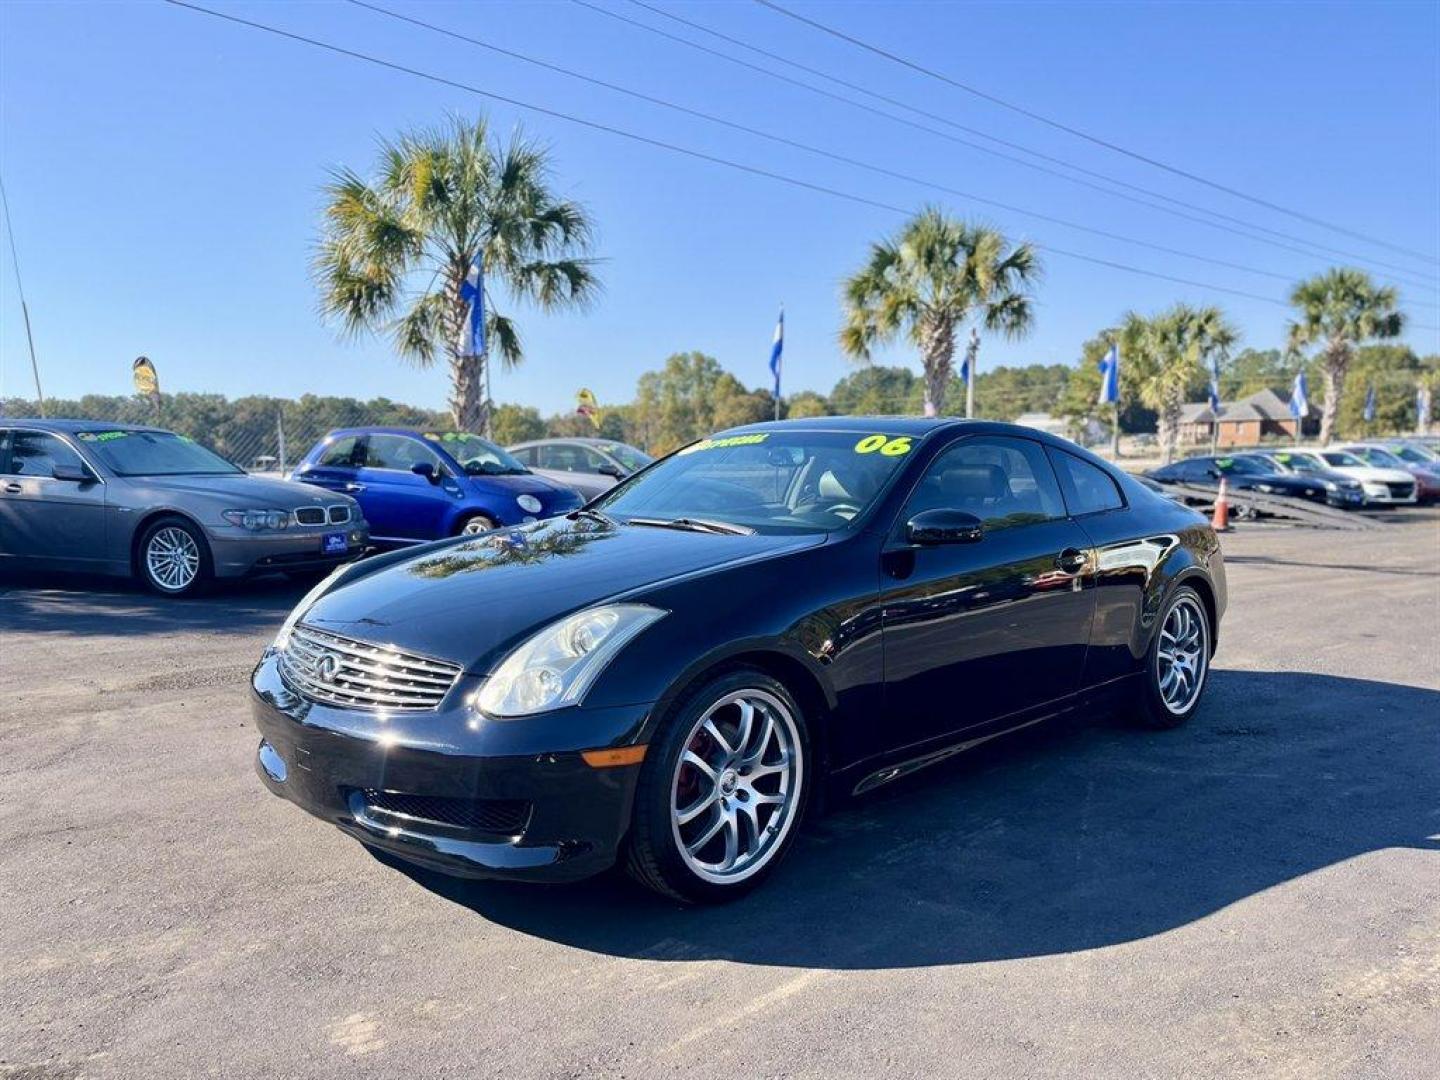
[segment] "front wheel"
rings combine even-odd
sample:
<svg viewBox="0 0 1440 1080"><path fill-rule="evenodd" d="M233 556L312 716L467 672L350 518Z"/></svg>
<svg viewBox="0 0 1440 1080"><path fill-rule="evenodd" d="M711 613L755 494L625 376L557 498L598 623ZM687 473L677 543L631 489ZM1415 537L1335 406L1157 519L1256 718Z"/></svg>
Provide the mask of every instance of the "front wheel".
<svg viewBox="0 0 1440 1080"><path fill-rule="evenodd" d="M1206 605L1193 587L1182 585L1175 592L1164 611L1158 632L1147 653L1145 672L1134 703L1134 716L1144 725L1156 728L1176 727L1188 720L1198 706L1207 677L1213 633Z"/></svg>
<svg viewBox="0 0 1440 1080"><path fill-rule="evenodd" d="M476 513L468 515L461 520L457 528L456 535L471 536L480 535L496 529L498 525L494 520L483 514Z"/></svg>
<svg viewBox="0 0 1440 1080"><path fill-rule="evenodd" d="M812 781L808 734L800 707L782 684L758 670L740 669L715 677L681 701L662 725L641 770L628 853L628 871L644 885L665 895L687 902L718 902L742 895L759 884L787 853L803 814Z"/></svg>
<svg viewBox="0 0 1440 1080"><path fill-rule="evenodd" d="M188 520L177 516L159 518L146 528L137 547L137 569L142 582L152 591L166 596L179 597L193 596L202 591L208 582L212 572L208 545L200 529Z"/></svg>

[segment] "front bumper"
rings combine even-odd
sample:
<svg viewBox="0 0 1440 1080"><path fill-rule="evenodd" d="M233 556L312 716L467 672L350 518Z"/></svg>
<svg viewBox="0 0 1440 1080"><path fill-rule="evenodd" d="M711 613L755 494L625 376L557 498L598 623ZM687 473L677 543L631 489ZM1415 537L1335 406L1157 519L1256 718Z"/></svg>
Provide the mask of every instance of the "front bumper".
<svg viewBox="0 0 1440 1080"><path fill-rule="evenodd" d="M331 527L298 527L272 532L255 532L232 526L207 526L206 530L216 577L233 578L255 574L288 571L310 571L328 569L359 557L369 544L369 528L364 520ZM325 551L325 536L343 534L345 538L345 550Z"/></svg>
<svg viewBox="0 0 1440 1080"><path fill-rule="evenodd" d="M1365 491L1365 500L1368 505L1413 505L1417 502L1416 487L1412 486L1406 494L1397 494L1391 488L1367 487Z"/></svg>
<svg viewBox="0 0 1440 1080"><path fill-rule="evenodd" d="M639 765L595 769L582 759L579 748L627 745L643 729L649 706L614 709L570 709L528 720L474 722L466 702L479 682L464 676L437 711L388 715L328 707L299 698L281 680L274 654L267 654L252 676L252 710L261 738L256 769L267 788L362 842L417 864L456 876L563 882L589 876L613 866L628 827Z"/></svg>

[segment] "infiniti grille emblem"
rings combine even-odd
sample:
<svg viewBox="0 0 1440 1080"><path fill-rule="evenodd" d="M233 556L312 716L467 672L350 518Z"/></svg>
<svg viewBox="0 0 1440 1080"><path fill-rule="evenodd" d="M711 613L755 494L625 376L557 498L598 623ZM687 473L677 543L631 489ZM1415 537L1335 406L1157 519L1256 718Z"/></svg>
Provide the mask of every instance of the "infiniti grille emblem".
<svg viewBox="0 0 1440 1080"><path fill-rule="evenodd" d="M315 670L316 679L325 683L333 683L337 676L340 665L340 660L334 652L327 652L316 661Z"/></svg>

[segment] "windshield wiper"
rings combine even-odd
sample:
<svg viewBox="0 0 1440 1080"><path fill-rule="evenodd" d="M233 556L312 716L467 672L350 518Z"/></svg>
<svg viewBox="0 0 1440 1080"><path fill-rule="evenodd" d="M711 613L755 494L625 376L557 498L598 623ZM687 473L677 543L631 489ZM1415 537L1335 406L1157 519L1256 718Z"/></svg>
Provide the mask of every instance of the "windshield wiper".
<svg viewBox="0 0 1440 1080"><path fill-rule="evenodd" d="M582 507L566 515L567 519L574 520L584 518L598 522L605 525L613 527L617 524L615 520L597 509Z"/></svg>
<svg viewBox="0 0 1440 1080"><path fill-rule="evenodd" d="M731 535L754 535L756 531L752 528L724 521L686 517L670 519L631 517L625 520L627 524Z"/></svg>

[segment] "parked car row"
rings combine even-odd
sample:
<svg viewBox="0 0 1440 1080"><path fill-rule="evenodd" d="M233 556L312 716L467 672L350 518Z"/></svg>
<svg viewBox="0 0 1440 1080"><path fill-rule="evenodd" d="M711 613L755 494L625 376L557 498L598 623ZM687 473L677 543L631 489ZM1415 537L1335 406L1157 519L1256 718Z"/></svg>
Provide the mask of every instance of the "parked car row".
<svg viewBox="0 0 1440 1080"><path fill-rule="evenodd" d="M0 427L0 564L133 577L161 595L184 596L200 591L212 580L279 572L295 577L318 576L376 546L399 547L567 514L651 459L634 448L603 440L552 440L524 445L519 452L532 459L557 449L570 465L537 476L516 456L473 434L361 427L331 432L307 453L287 481L255 477L189 438L156 427L73 420L6 420Z"/></svg>
<svg viewBox="0 0 1440 1080"><path fill-rule="evenodd" d="M1223 477L1230 492L1252 492L1312 500L1345 509L1415 504L1440 499L1440 450L1416 441L1392 440L1329 447L1259 450L1223 455L1203 455L1182 460L1149 472L1146 476L1155 483L1216 491ZM1183 496L1192 505L1209 501L1202 496Z"/></svg>

